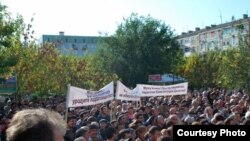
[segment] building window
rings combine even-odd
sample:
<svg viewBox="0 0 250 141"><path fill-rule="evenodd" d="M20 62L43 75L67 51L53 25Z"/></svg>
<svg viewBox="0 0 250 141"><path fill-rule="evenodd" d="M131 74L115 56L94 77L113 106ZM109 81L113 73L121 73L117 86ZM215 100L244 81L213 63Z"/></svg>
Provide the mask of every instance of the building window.
<svg viewBox="0 0 250 141"><path fill-rule="evenodd" d="M74 39L75 44L77 41L77 39Z"/></svg>
<svg viewBox="0 0 250 141"><path fill-rule="evenodd" d="M85 38L83 38L83 43L85 43Z"/></svg>
<svg viewBox="0 0 250 141"><path fill-rule="evenodd" d="M66 44L68 42L68 38L66 38L65 40Z"/></svg>
<svg viewBox="0 0 250 141"><path fill-rule="evenodd" d="M214 38L215 34L214 30L212 33L211 31L211 38Z"/></svg>
<svg viewBox="0 0 250 141"><path fill-rule="evenodd" d="M232 37L232 45L235 45L236 44L236 40L234 34Z"/></svg>

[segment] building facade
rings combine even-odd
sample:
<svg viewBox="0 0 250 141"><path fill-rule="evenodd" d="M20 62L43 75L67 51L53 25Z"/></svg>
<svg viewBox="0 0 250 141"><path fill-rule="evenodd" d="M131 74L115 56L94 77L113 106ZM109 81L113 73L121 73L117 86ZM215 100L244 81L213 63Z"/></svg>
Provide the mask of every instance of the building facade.
<svg viewBox="0 0 250 141"><path fill-rule="evenodd" d="M59 32L59 35L42 35L39 42L42 44L47 43L55 43L57 47L61 54L68 55L83 56L95 52L97 48L97 44L99 37L95 36L74 36L64 35L64 32Z"/></svg>
<svg viewBox="0 0 250 141"><path fill-rule="evenodd" d="M195 31L190 31L187 33L182 33L182 34L178 36L178 41L185 55L188 56L194 52L201 53L205 52L209 50L213 50L216 48L220 50L223 50L228 48L229 47L235 47L238 45L239 41L239 37L240 35L243 39L244 40L248 40L249 42L249 37L245 35L249 35L250 19L248 15L244 14L242 19L238 20L233 20L230 22L218 25L216 25L206 26L204 29L196 28Z"/></svg>

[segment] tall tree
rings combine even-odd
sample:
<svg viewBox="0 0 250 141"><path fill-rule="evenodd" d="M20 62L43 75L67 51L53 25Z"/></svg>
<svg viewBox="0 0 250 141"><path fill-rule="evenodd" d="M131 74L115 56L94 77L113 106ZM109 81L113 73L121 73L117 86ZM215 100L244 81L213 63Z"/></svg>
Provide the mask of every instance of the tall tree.
<svg viewBox="0 0 250 141"><path fill-rule="evenodd" d="M18 60L18 54L19 54L18 50L21 46L21 37L24 30L23 18L20 16L15 17L17 18L13 18L9 12L7 10L7 6L1 4L1 1L0 4L0 76L4 77L11 74L11 67L15 66Z"/></svg>
<svg viewBox="0 0 250 141"><path fill-rule="evenodd" d="M174 34L170 27L164 23L149 16L139 16L133 13L130 17L124 19L124 22L119 25L114 35L108 37L104 37L100 44L100 48L97 53L98 59L102 61L101 66L106 72L113 73L117 74L119 78L121 78L126 85L130 86L134 86L138 83L147 83L149 74L156 74L171 73L173 68L178 62L181 58L181 53Z"/></svg>

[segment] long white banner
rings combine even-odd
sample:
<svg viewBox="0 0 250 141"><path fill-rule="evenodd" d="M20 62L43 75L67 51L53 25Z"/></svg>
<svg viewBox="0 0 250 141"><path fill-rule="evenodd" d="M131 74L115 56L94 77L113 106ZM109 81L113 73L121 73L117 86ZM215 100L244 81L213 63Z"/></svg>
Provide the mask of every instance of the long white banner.
<svg viewBox="0 0 250 141"><path fill-rule="evenodd" d="M119 81L117 81L116 97L116 99L118 99L128 101L140 101L140 97L138 93L137 86L136 88L132 90L128 88L123 84Z"/></svg>
<svg viewBox="0 0 250 141"><path fill-rule="evenodd" d="M114 96L113 87L113 82L110 83L98 91L92 91L83 89L76 87L70 86L68 91L67 100L67 107L79 107L84 106L95 105L101 103L107 102L108 101L113 100L113 94Z"/></svg>
<svg viewBox="0 0 250 141"><path fill-rule="evenodd" d="M146 97L159 96L176 95L182 95L187 94L188 88L188 83L186 82L184 83L177 84L173 85L165 86L147 85L137 84L138 89L138 93L139 93L141 97Z"/></svg>

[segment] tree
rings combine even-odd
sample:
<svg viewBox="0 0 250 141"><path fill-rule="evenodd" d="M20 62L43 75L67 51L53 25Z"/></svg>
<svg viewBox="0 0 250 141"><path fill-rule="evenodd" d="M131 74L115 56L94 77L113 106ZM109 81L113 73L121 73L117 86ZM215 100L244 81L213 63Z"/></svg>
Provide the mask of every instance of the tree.
<svg viewBox="0 0 250 141"><path fill-rule="evenodd" d="M24 28L23 19L22 17L18 15L16 18L12 18L10 13L7 10L7 6L3 5L0 2L0 77L5 77L11 75L12 71L11 72L12 68L11 67L15 66L18 60L18 51L22 45L21 40L20 41Z"/></svg>
<svg viewBox="0 0 250 141"><path fill-rule="evenodd" d="M178 68L177 70L178 74L183 76L184 77L189 81L189 85L194 88L211 87L213 87L217 85L218 84L217 81L219 69L221 66L221 59L220 52L217 50L213 51L208 51L204 53L201 54L195 53L185 59L185 63L177 67Z"/></svg>
<svg viewBox="0 0 250 141"><path fill-rule="evenodd" d="M170 27L164 23L149 16L145 17L133 13L130 17L124 19L124 23L121 23L118 27L115 34L109 37L105 37L101 40L99 49L97 52L97 57L99 61L101 60L100 67L108 73L113 73L118 75L126 85L130 86L134 86L138 83L147 83L149 74L156 74L171 73L174 67L181 59L181 53L174 34Z"/></svg>

